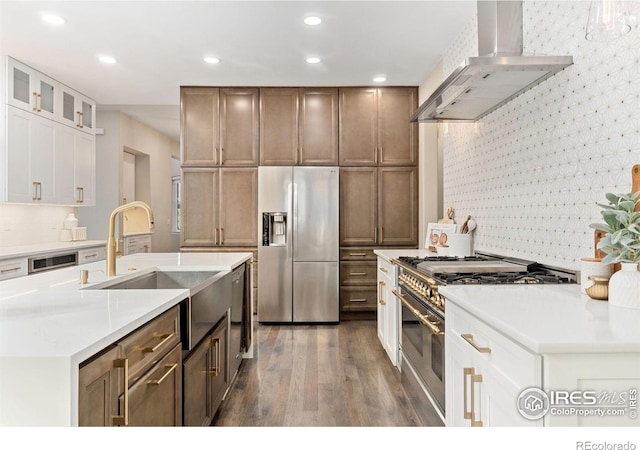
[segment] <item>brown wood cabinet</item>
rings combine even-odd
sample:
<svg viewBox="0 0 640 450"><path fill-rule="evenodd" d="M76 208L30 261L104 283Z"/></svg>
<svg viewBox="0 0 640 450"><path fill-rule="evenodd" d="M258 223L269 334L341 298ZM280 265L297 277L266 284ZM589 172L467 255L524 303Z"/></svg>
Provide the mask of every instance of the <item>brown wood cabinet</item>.
<svg viewBox="0 0 640 450"><path fill-rule="evenodd" d="M184 365L184 426L209 426L229 386L228 359L227 333L228 327L228 320L226 315L214 329L196 348L185 360Z"/></svg>
<svg viewBox="0 0 640 450"><path fill-rule="evenodd" d="M260 88L260 165L338 165L338 88Z"/></svg>
<svg viewBox="0 0 640 450"><path fill-rule="evenodd" d="M341 167L340 172L340 246L378 245L383 246L417 246L418 210L418 176L416 167Z"/></svg>
<svg viewBox="0 0 640 450"><path fill-rule="evenodd" d="M168 426L180 426L182 422L182 370L180 332L179 306L176 306L152 320L104 351L80 365L79 376L79 426L107 426L118 425L141 426L151 425Z"/></svg>
<svg viewBox="0 0 640 450"><path fill-rule="evenodd" d="M259 97L257 88L222 88L200 87L181 87L181 161L183 166L258 166L258 136L259 122L258 101Z"/></svg>
<svg viewBox="0 0 640 450"><path fill-rule="evenodd" d="M183 193L181 209L182 217L181 246L202 247L240 247L257 245L257 168L183 168L182 173Z"/></svg>
<svg viewBox="0 0 640 450"><path fill-rule="evenodd" d="M340 129L339 160L341 166L406 165L417 165L418 129L415 123L408 123L417 106L417 88L409 87L390 87L388 88L340 88Z"/></svg>

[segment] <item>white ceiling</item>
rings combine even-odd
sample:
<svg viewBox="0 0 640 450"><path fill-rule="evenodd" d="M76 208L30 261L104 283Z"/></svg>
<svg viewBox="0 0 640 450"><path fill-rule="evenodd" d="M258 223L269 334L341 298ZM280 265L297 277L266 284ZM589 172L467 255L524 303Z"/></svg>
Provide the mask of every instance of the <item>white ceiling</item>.
<svg viewBox="0 0 640 450"><path fill-rule="evenodd" d="M437 62L445 49L476 12L475 1L117 1L2 1L0 5L0 50L3 55L10 55L95 99L99 110L121 110L177 139L179 135L179 85L224 86L328 86L373 85L373 75L385 74L388 80L382 85L420 85ZM56 13L67 20L63 26L48 25L39 18L43 12ZM309 14L321 16L323 24L309 28L302 19ZM96 55L104 53L114 56L118 62L110 66L99 62ZM216 65L208 65L201 60L205 54L217 56L222 61ZM309 65L304 59L310 55L322 57L321 64Z"/></svg>

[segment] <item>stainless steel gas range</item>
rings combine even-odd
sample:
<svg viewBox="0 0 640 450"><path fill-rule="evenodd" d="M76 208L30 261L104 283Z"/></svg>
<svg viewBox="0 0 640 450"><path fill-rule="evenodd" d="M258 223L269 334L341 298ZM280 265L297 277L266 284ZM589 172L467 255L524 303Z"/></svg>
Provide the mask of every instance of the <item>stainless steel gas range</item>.
<svg viewBox="0 0 640 450"><path fill-rule="evenodd" d="M401 257L393 261L398 265L398 290L393 292L401 301L401 374L402 384L423 425L444 425L446 416L445 405L445 342L444 335L446 331L445 316L446 299L439 293L439 287L454 284L561 284L577 282L577 272L542 265L535 262L477 252L473 257L460 258L439 256L422 258Z"/></svg>

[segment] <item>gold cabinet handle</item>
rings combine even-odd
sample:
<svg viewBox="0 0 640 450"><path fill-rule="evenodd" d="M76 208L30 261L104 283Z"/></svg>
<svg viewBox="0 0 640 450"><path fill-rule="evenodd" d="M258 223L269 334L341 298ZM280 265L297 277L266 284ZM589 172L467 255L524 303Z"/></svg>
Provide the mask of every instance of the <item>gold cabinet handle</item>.
<svg viewBox="0 0 640 450"><path fill-rule="evenodd" d="M38 108L38 95L37 91L32 93L33 97L33 106L32 108L34 112L37 112Z"/></svg>
<svg viewBox="0 0 640 450"><path fill-rule="evenodd" d="M37 94L37 112L41 112L42 111L41 106L41 94Z"/></svg>
<svg viewBox="0 0 640 450"><path fill-rule="evenodd" d="M379 270L384 273L388 273L387 269L386 269L382 267L380 267Z"/></svg>
<svg viewBox="0 0 640 450"><path fill-rule="evenodd" d="M82 203L83 202L82 197L82 189L81 187L77 187L76 190L77 196L77 198L76 202L78 203Z"/></svg>
<svg viewBox="0 0 640 450"><path fill-rule="evenodd" d="M482 353L491 353L491 349L488 347L480 347L475 343L473 339L473 335L469 334L461 334L462 338L479 352Z"/></svg>
<svg viewBox="0 0 640 450"><path fill-rule="evenodd" d="M86 255L83 257L86 259L90 258L94 258L97 257L97 253L92 254Z"/></svg>
<svg viewBox="0 0 640 450"><path fill-rule="evenodd" d="M377 243L378 243L378 227L375 227L374 232L374 242Z"/></svg>
<svg viewBox="0 0 640 450"><path fill-rule="evenodd" d="M222 147L220 147L220 165L223 165L224 161L223 156L224 148Z"/></svg>
<svg viewBox="0 0 640 450"><path fill-rule="evenodd" d="M220 245L223 245L224 243L224 229L222 228L220 228Z"/></svg>
<svg viewBox="0 0 640 450"><path fill-rule="evenodd" d="M218 338L214 338L211 342L211 347L215 348L215 367L208 372L212 376L216 376L220 375L220 339Z"/></svg>
<svg viewBox="0 0 640 450"><path fill-rule="evenodd" d="M384 239L384 228L382 227L380 227L380 243L383 243Z"/></svg>
<svg viewBox="0 0 640 450"><path fill-rule="evenodd" d="M382 306L386 306L386 302L383 299L383 289L386 284L384 281L379 281L379 285L378 292L379 302Z"/></svg>
<svg viewBox="0 0 640 450"><path fill-rule="evenodd" d="M19 266L15 267L7 269L2 269L0 270L0 274L8 273L10 272L14 272L20 270L21 268L22 267Z"/></svg>
<svg viewBox="0 0 640 450"><path fill-rule="evenodd" d="M214 245L218 246L218 228L214 228Z"/></svg>
<svg viewBox="0 0 640 450"><path fill-rule="evenodd" d="M41 184L43 183L39 182L32 182L34 190L32 199L35 200L41 200L41 189L42 191Z"/></svg>
<svg viewBox="0 0 640 450"><path fill-rule="evenodd" d="M127 426L129 421L129 388L128 384L129 372L128 359L126 358L124 359L118 359L114 360L113 365L114 368L123 368L123 384L124 388L123 393L123 414L116 416L112 416L112 426Z"/></svg>
<svg viewBox="0 0 640 450"><path fill-rule="evenodd" d="M475 384L483 382L483 378L481 374L476 374L474 368L463 368L464 380L464 390L463 388L464 396L463 395L464 403L464 419L471 419L471 427L482 427L484 423L480 420L476 420L475 399ZM469 392L470 396L470 410L467 410L467 390L467 376L469 376L470 386Z"/></svg>
<svg viewBox="0 0 640 450"><path fill-rule="evenodd" d="M365 298L356 298L352 299L349 299L350 302L365 302L368 300Z"/></svg>
<svg viewBox="0 0 640 450"><path fill-rule="evenodd" d="M83 112L79 112L80 117L79 126L80 128L84 128L83 121Z"/></svg>
<svg viewBox="0 0 640 450"><path fill-rule="evenodd" d="M214 149L214 165L218 165L218 161L217 160L219 152L219 148L216 146Z"/></svg>
<svg viewBox="0 0 640 450"><path fill-rule="evenodd" d="M367 273L365 272L350 272L349 275L352 276L367 276Z"/></svg>
<svg viewBox="0 0 640 450"><path fill-rule="evenodd" d="M152 347L146 347L141 350L144 353L150 353L154 352L162 346L168 341L175 335L175 333L172 333L168 334L163 334L155 337L157 337L162 339L156 346Z"/></svg>
<svg viewBox="0 0 640 450"><path fill-rule="evenodd" d="M166 364L164 367L169 370L166 371L162 377L156 380L149 380L145 383L148 385L159 385L177 368L178 364L174 363L175 364Z"/></svg>
<svg viewBox="0 0 640 450"><path fill-rule="evenodd" d="M366 253L349 253L349 256L356 257L365 257L366 255Z"/></svg>

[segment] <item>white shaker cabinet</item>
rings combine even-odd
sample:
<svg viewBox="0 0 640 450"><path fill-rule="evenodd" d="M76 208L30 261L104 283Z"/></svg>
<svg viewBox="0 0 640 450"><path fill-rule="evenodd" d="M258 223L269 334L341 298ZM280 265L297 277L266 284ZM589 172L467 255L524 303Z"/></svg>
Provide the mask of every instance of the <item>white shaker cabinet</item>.
<svg viewBox="0 0 640 450"><path fill-rule="evenodd" d="M96 105L94 101L76 91L61 84L59 91L59 97L58 101L60 105L60 112L59 121L64 124L78 129L84 132L94 134L95 130Z"/></svg>
<svg viewBox="0 0 640 450"><path fill-rule="evenodd" d="M447 328L445 337L446 357L446 418L448 426L542 426L542 421L533 421L525 419L516 409L516 400L523 390L532 386L541 386L542 361L540 356L525 349L449 301L446 306L446 318Z"/></svg>
<svg viewBox="0 0 640 450"><path fill-rule="evenodd" d="M59 94L60 86L58 82L35 70L11 58L7 58L7 74L8 80L7 99L6 103L17 108L25 110L50 119L55 119L59 115L57 98Z"/></svg>
<svg viewBox="0 0 640 450"><path fill-rule="evenodd" d="M63 204L83 206L95 206L95 136L64 126L58 125L58 130L56 144L56 180L59 199L59 203Z"/></svg>
<svg viewBox="0 0 640 450"><path fill-rule="evenodd" d="M377 311L377 330L379 339L389 358L394 366L398 366L399 328L398 322L399 320L399 307L396 296L393 294L393 290L397 288L397 266L392 264L382 257L378 257L377 296L378 294Z"/></svg>
<svg viewBox="0 0 640 450"><path fill-rule="evenodd" d="M12 202L29 203L57 203L55 180L55 158L56 124L52 121L11 106L7 106L6 158L7 162L7 199Z"/></svg>

